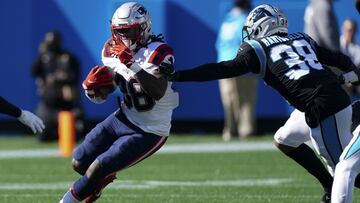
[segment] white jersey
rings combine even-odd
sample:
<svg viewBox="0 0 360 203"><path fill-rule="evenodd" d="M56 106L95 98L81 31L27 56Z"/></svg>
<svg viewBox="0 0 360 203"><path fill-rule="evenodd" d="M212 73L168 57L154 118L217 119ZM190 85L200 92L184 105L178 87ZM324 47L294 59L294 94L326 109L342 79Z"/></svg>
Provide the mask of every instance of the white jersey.
<svg viewBox="0 0 360 203"><path fill-rule="evenodd" d="M172 112L178 105L178 93L171 88L172 83L168 81L167 89L163 97L159 100L155 100L144 92L137 80L133 78L134 73L117 59L106 53L107 48L105 44L102 56L102 60L105 66L108 66L114 70L122 76L119 85L124 97L122 104L122 109L128 120L146 132L153 133L162 136L168 136L170 131ZM133 59L143 70L157 77L160 75L158 67L161 62L173 62L173 54L171 49L167 44L160 42L152 42L146 46L148 47L141 48L136 54L135 52Z"/></svg>

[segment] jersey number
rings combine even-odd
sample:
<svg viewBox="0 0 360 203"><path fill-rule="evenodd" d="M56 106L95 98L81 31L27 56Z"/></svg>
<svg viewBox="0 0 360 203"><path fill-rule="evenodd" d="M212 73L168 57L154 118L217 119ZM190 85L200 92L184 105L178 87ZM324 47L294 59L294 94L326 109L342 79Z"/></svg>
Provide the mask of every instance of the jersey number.
<svg viewBox="0 0 360 203"><path fill-rule="evenodd" d="M123 92L124 96L124 102L128 108L130 108L134 107L137 111L142 111L142 112L151 110L154 106L155 104L155 100L144 92L141 88L139 83L134 79L129 79L131 80L127 82L123 81L121 85L121 91Z"/></svg>
<svg viewBox="0 0 360 203"><path fill-rule="evenodd" d="M311 46L306 40L302 39L303 40L295 40L291 45L281 44L276 46L271 49L270 54L271 59L274 63L281 59L283 59L285 63L289 69L285 74L288 78L292 80L296 80L309 73L311 68L318 70L322 70L323 68L319 62L314 51Z"/></svg>

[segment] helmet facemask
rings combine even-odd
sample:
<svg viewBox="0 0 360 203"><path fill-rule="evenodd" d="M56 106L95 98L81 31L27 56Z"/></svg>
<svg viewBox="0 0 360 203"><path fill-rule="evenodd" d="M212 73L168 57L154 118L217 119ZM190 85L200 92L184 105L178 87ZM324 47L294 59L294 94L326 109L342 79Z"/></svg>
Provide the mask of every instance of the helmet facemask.
<svg viewBox="0 0 360 203"><path fill-rule="evenodd" d="M151 33L151 19L149 14L145 7L138 3L133 2L129 2L120 6L115 12L111 21L111 27L112 37L115 43L122 43L126 46L132 51L134 51L146 45L150 39Z"/></svg>
<svg viewBox="0 0 360 203"><path fill-rule="evenodd" d="M126 46L131 50L135 50L138 46L142 46L146 45L147 39L146 41L145 32L147 26L145 23L141 24L135 23L137 24L128 25L128 24L116 26L112 25L111 28L112 35L113 39L116 43L122 43Z"/></svg>

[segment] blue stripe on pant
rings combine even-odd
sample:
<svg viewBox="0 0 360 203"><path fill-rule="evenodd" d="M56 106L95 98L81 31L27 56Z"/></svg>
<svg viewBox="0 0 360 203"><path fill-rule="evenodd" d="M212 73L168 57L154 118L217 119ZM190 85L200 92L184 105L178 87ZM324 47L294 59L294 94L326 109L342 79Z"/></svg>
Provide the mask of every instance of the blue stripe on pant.
<svg viewBox="0 0 360 203"><path fill-rule="evenodd" d="M345 157L344 156L345 161L347 159L360 150L360 141L359 137L360 137L358 134L357 137L353 144L352 144Z"/></svg>
<svg viewBox="0 0 360 203"><path fill-rule="evenodd" d="M334 164L338 163L339 162L339 158L343 150L339 139L338 131L335 116L331 116L321 121L320 125L322 137L324 142L324 144Z"/></svg>

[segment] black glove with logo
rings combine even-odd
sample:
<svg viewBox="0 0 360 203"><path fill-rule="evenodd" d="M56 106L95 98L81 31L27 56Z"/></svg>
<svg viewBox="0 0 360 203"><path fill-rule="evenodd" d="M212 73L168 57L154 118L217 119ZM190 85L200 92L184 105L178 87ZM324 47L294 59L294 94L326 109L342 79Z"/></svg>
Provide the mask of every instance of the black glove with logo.
<svg viewBox="0 0 360 203"><path fill-rule="evenodd" d="M170 63L162 62L159 66L159 72L163 74L167 77L169 81L177 81L179 77L178 71L177 73L174 68L172 63Z"/></svg>

